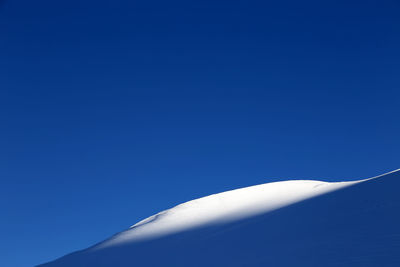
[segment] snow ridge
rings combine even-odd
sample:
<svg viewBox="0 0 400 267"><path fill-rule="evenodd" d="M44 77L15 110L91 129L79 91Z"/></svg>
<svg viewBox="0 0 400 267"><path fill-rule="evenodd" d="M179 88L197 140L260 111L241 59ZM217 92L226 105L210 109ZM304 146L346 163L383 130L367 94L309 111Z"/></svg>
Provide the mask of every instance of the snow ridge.
<svg viewBox="0 0 400 267"><path fill-rule="evenodd" d="M93 247L92 250L102 249L111 246L157 238L163 236L202 226L225 223L254 216L275 210L303 200L359 183L366 180L346 182L327 182L308 180L292 180L288 181L274 182L228 191L208 196L183 203L172 208L158 213L143 220L135 224L128 229Z"/></svg>
<svg viewBox="0 0 400 267"><path fill-rule="evenodd" d="M400 213L400 196L398 192L400 185L400 169L368 179L349 182L326 182L307 180L298 180L268 183L229 191L189 201L149 217L135 224L128 229L92 247L69 254L52 262L40 265L44 267L89 267L172 266L179 267L230 266L234 267L247 266L251 267L268 266L282 267L295 266L324 266L328 267L351 266L357 267L400 266Z"/></svg>

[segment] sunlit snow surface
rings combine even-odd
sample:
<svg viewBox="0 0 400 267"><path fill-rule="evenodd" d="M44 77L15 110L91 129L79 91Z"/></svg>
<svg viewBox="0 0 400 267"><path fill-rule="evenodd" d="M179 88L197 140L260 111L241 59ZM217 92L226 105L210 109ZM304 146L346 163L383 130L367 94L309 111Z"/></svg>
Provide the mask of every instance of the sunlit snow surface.
<svg viewBox="0 0 400 267"><path fill-rule="evenodd" d="M165 235L174 233L209 224L224 223L258 215L292 204L305 199L313 197L361 182L362 181L340 182L333 182L335 183L307 180L294 180L290 181L285 181L269 183L229 191L193 200L164 211L143 220L130 227L130 229L119 234L93 248L94 249L102 248L126 242L130 242L159 237Z"/></svg>
<svg viewBox="0 0 400 267"><path fill-rule="evenodd" d="M256 267L260 266L287 267L291 266L324 267L350 266L355 267L400 267L400 172L397 170L380 176L358 181L333 183L307 180L296 180L270 183L229 191L193 200L161 212L137 223L126 230L96 245L84 250L75 252L49 263L40 266L45 267L130 267L134 266L147 267L160 266L183 267L218 267L222 266L237 267Z"/></svg>

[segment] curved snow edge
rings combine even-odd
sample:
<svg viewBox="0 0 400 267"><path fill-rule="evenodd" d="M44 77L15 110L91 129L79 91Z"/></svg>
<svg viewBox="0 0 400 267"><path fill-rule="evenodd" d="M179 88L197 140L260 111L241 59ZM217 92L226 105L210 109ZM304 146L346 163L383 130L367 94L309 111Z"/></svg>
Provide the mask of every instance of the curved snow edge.
<svg viewBox="0 0 400 267"><path fill-rule="evenodd" d="M136 223L127 230L117 234L93 247L89 250L95 250L121 244L141 241L155 238L191 229L197 227L212 224L231 222L265 213L314 197L331 192L369 180L374 179L399 171L399 169L367 179L345 182L328 182L309 180L294 180L275 182L257 185L228 191L211 195L183 203L169 209L160 212Z"/></svg>

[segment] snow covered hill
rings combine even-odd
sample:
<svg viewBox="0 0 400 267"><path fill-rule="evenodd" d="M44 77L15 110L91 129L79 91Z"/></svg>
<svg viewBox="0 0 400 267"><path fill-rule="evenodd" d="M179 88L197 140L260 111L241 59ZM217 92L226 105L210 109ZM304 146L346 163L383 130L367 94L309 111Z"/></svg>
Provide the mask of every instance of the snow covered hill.
<svg viewBox="0 0 400 267"><path fill-rule="evenodd" d="M130 228L90 248L70 254L40 267L77 267L182 266L319 266L400 266L400 171L395 171L378 177L359 181L331 183L316 181L289 181L270 183L221 193L187 202L152 216L134 225Z"/></svg>

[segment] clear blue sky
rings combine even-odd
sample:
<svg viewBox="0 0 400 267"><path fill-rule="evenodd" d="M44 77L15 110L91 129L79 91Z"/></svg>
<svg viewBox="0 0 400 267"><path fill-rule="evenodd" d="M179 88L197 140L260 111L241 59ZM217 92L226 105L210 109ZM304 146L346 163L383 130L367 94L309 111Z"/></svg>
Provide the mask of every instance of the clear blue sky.
<svg viewBox="0 0 400 267"><path fill-rule="evenodd" d="M364 178L399 168L400 132L400 5L398 1L240 1L39 1L10 0L0 2L0 234L0 265L10 267L32 266L95 243L158 211L190 199L234 188L290 178L304 179L341 180Z"/></svg>

